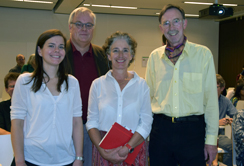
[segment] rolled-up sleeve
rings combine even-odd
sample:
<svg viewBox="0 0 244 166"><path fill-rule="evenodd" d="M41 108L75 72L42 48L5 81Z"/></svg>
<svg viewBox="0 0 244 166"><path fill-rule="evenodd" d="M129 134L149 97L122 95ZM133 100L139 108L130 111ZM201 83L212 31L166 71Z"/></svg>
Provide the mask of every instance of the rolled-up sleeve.
<svg viewBox="0 0 244 166"><path fill-rule="evenodd" d="M80 89L78 81L77 80L75 85L74 92L74 98L73 109L74 107L73 113L73 117L81 117L82 115L82 104L80 92Z"/></svg>
<svg viewBox="0 0 244 166"><path fill-rule="evenodd" d="M145 140L147 138L151 130L152 122L153 121L152 114L150 99L150 91L145 81L144 88L144 93L142 102L141 106L140 115L140 119L139 124L136 130Z"/></svg>

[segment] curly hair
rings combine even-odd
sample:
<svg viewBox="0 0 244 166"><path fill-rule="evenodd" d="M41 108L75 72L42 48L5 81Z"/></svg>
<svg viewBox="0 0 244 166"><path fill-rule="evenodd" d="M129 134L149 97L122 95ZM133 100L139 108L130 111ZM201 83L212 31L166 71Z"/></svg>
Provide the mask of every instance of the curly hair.
<svg viewBox="0 0 244 166"><path fill-rule="evenodd" d="M116 31L116 32L109 36L105 41L104 45L102 47L104 50L106 54L106 55L110 55L111 51L111 46L114 42L115 41L119 39L123 39L127 42L130 47L130 51L132 56L132 58L129 63L128 66L129 67L130 65L134 60L135 55L136 51L137 43L135 39L130 35L127 33L122 32L118 31Z"/></svg>

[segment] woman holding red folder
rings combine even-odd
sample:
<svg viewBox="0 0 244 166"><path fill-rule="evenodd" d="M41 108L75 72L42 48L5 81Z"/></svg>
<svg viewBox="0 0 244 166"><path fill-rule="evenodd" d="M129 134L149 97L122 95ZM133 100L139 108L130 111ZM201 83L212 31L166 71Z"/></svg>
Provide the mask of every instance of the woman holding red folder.
<svg viewBox="0 0 244 166"><path fill-rule="evenodd" d="M107 38L103 47L112 67L112 69L105 75L93 81L90 90L88 109L88 120L86 125L90 137L93 143L93 165L98 166L105 166L116 165L123 166L130 165L123 161L127 158L129 153L133 153L133 149L144 141L148 136L151 130L152 119L152 114L149 95L150 91L144 79L140 78L135 72L127 70L129 65L133 62L137 44L136 42L128 33L116 32ZM123 146L112 149L104 149L99 146L99 144L103 137L109 130L114 123L115 122L132 130L133 134L132 138ZM148 165L147 156L147 147L145 142L136 158L133 165L139 166L140 165Z"/></svg>

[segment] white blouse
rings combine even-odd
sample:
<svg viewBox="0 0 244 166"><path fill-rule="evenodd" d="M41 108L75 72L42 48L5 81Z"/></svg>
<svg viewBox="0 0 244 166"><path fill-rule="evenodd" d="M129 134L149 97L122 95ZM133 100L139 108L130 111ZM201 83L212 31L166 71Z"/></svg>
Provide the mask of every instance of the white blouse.
<svg viewBox="0 0 244 166"><path fill-rule="evenodd" d="M107 131L109 130L114 122L116 122L132 130L133 134L136 131L145 139L149 134L151 130L152 120L153 122L151 106L150 103L149 88L146 83L144 79L140 78L135 72L131 72L135 76L127 84L121 92L119 84L111 74L111 70L104 76L102 76L93 81L90 89L88 109L88 120L86 124L87 130L93 128L97 128L98 130Z"/></svg>
<svg viewBox="0 0 244 166"><path fill-rule="evenodd" d="M82 117L82 107L78 80L69 74L68 79L69 87L67 92L65 89L66 83L64 82L61 87L61 92L56 100L49 90L47 86L43 83L40 89L35 93L30 89L33 84L33 80L30 84L25 85L30 79L30 73L24 73L26 74L21 74L17 80L13 94L11 110L11 119L20 119L24 120L24 150L25 160L34 164L38 165L53 166L71 164L75 158L74 146L72 138L73 122L73 117Z"/></svg>

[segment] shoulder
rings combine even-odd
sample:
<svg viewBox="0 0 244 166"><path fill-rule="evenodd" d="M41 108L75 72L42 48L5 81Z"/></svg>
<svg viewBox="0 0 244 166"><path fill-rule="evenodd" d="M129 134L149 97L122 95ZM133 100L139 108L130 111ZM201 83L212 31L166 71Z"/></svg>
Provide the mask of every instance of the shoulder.
<svg viewBox="0 0 244 166"><path fill-rule="evenodd" d="M29 82L32 77L32 73L22 73L24 74L20 74L17 80L17 81L21 81L21 82L25 83Z"/></svg>
<svg viewBox="0 0 244 166"><path fill-rule="evenodd" d="M11 99L8 100L0 102L0 108L6 107L4 106L10 106L11 104ZM0 109L1 112L2 109Z"/></svg>
<svg viewBox="0 0 244 166"><path fill-rule="evenodd" d="M144 78L140 77L136 72L133 72L134 76L134 78L136 81L136 82L140 88L147 88L145 89L149 88Z"/></svg>
<svg viewBox="0 0 244 166"><path fill-rule="evenodd" d="M150 57L155 57L153 58L158 57L158 59L161 55L162 57L162 55L165 51L165 47L167 46L162 46L158 48L157 48L151 52Z"/></svg>
<svg viewBox="0 0 244 166"><path fill-rule="evenodd" d="M203 45L198 44L191 42L187 41L185 47L186 51L190 50L188 51L191 52L196 52L194 51L201 52L202 51L203 52L210 53L212 56L212 54L209 48Z"/></svg>
<svg viewBox="0 0 244 166"><path fill-rule="evenodd" d="M79 82L78 81L73 75L69 74L68 77L68 81L70 85L75 85Z"/></svg>
<svg viewBox="0 0 244 166"><path fill-rule="evenodd" d="M92 45L92 49L95 56L102 56L102 57L106 58L106 56L104 51L101 47L94 44L90 44Z"/></svg>

